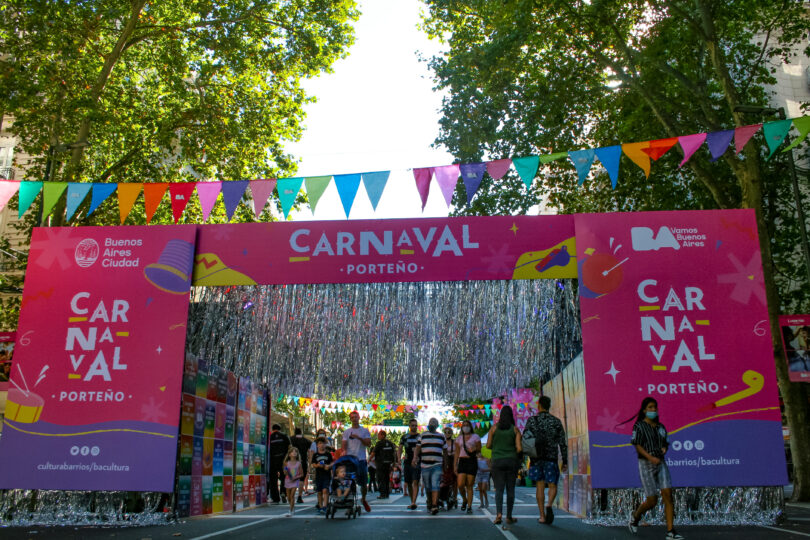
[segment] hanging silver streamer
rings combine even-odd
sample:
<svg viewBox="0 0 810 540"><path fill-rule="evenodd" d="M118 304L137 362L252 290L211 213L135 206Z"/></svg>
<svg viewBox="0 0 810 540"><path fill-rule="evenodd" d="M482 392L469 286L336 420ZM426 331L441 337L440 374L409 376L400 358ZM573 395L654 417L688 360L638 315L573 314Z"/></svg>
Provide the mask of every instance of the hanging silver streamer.
<svg viewBox="0 0 810 540"><path fill-rule="evenodd" d="M274 395L321 396L333 394L352 399L383 391L388 399L448 399L456 401L490 397L556 373L581 350L580 324L576 296L570 281L527 280L519 281L497 281L263 286L195 289L189 316L187 349L244 376L264 382Z"/></svg>
<svg viewBox="0 0 810 540"><path fill-rule="evenodd" d="M784 496L782 487L765 487L675 488L673 492L676 525L773 525L784 512ZM645 498L642 491L637 489L595 489L593 493L591 513L588 523L605 526L626 526L633 511ZM664 523L663 503L659 499L659 504L642 518L647 523L659 525Z"/></svg>

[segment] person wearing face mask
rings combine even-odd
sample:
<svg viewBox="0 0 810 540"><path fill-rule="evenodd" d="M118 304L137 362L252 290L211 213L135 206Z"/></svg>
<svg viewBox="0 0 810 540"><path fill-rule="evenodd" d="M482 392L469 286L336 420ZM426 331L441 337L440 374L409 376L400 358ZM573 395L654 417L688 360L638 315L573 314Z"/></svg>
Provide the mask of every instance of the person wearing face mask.
<svg viewBox="0 0 810 540"><path fill-rule="evenodd" d="M530 479L536 482L536 501L539 508L540 517L538 522L551 525L554 519L553 504L557 494L557 486L561 472L567 472L568 459L567 448L567 438L561 421L549 413L551 402L549 396L541 396L538 401L538 414L528 419L524 432L524 436L528 431L532 433L536 442L536 457L531 459L528 475ZM547 484L549 489L547 502L545 498L545 488ZM558 465L558 454L562 460L562 469Z"/></svg>
<svg viewBox="0 0 810 540"><path fill-rule="evenodd" d="M415 418L409 421L409 432L401 438L397 461L401 461L403 465L405 489L411 500L411 504L408 508L414 511L417 507L416 501L419 493L420 471L418 460L414 463L415 450L419 440L419 435L417 431L418 423Z"/></svg>
<svg viewBox="0 0 810 540"><path fill-rule="evenodd" d="M421 434L415 450L412 466L416 467L421 458L422 479L428 500L428 511L433 515L438 514L438 499L446 441L444 435L438 429L439 423L437 418L430 418L428 425L428 431Z"/></svg>
<svg viewBox="0 0 810 540"><path fill-rule="evenodd" d="M642 403L633 428L631 444L635 446L638 457L638 466L641 482L646 499L633 513L629 525L629 531L636 534L642 515L656 505L659 491L663 499L667 529L666 539L680 540L684 537L674 530L674 507L672 499L672 487L670 473L664 457L668 448L667 432L658 415L657 401L651 397L645 397Z"/></svg>
<svg viewBox="0 0 810 540"><path fill-rule="evenodd" d="M461 434L456 440L455 444L456 448L455 457L455 471L457 475L458 489L462 496L462 502L461 511L466 511L467 514L472 514L472 507L474 499L474 485L478 467L477 460L477 455L481 448L481 441L478 435L473 433L471 421L465 419L462 423Z"/></svg>

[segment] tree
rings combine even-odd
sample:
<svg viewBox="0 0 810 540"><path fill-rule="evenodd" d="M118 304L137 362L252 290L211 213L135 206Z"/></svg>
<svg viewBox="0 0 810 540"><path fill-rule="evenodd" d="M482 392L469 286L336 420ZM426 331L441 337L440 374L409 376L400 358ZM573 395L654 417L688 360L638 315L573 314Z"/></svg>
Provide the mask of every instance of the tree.
<svg viewBox="0 0 810 540"><path fill-rule="evenodd" d="M789 62L808 35L810 19L802 1L742 0L728 3L711 0L507 0L503 2L428 0L429 11L424 24L430 34L444 39L450 48L446 55L430 60L439 89L448 89L438 143L445 145L463 162L602 146L721 130L762 121L735 111L739 105L766 105L776 62ZM806 389L789 381L776 318L784 304L777 291L777 278L784 291L796 277L795 258L785 253L784 232L794 230L797 224L780 199L784 169L778 162L765 162L762 140L749 141L740 157L728 151L719 162L711 163L703 153L696 154L683 169L676 168L682 157L673 150L661 159L649 180L626 160L616 190L612 190L604 172L596 174L579 190L572 167L552 164L543 169L540 182L526 192L517 178L500 183L485 182L471 207L459 213L524 213L540 199L565 212L710 208L753 208L757 215L777 377L791 436L795 480L794 500L810 500L810 432L806 429L809 411ZM806 296L790 307L810 309L810 299ZM463 186L456 192L457 207L462 207Z"/></svg>

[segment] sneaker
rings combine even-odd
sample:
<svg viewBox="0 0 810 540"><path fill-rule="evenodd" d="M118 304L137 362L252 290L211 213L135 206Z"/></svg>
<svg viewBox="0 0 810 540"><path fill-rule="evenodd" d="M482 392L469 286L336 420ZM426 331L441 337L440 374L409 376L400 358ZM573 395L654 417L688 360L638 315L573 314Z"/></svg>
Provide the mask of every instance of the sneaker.
<svg viewBox="0 0 810 540"><path fill-rule="evenodd" d="M673 530L668 531L665 538L668 540L683 540L684 538L683 536L673 529Z"/></svg>
<svg viewBox="0 0 810 540"><path fill-rule="evenodd" d="M460 509L462 512L466 511L467 507L467 503L465 502L463 502Z"/></svg>
<svg viewBox="0 0 810 540"><path fill-rule="evenodd" d="M471 514L473 513L472 508L471 506L466 509L466 514Z"/></svg>
<svg viewBox="0 0 810 540"><path fill-rule="evenodd" d="M289 511L284 514L285 517L292 517L292 512L289 512Z"/></svg>
<svg viewBox="0 0 810 540"><path fill-rule="evenodd" d="M433 507L431 511L430 510L431 515L436 515L440 512L439 511L438 507Z"/></svg>
<svg viewBox="0 0 810 540"><path fill-rule="evenodd" d="M638 531L638 520L637 520L633 517L632 516L630 520L628 523L628 527L629 531L633 534L636 534Z"/></svg>
<svg viewBox="0 0 810 540"><path fill-rule="evenodd" d="M298 503L304 503L304 501L302 497L298 497L297 502Z"/></svg>
<svg viewBox="0 0 810 540"><path fill-rule="evenodd" d="M369 504L366 500L362 500L363 508L364 508L366 512L371 512L371 508Z"/></svg>

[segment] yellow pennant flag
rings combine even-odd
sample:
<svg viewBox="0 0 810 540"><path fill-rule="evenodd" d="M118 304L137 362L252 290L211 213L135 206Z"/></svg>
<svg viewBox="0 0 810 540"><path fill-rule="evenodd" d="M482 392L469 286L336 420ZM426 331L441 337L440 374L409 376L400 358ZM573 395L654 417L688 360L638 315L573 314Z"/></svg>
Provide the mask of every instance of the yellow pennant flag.
<svg viewBox="0 0 810 540"><path fill-rule="evenodd" d="M119 201L119 209L121 224L125 221L142 189L142 183L119 183L117 192Z"/></svg>
<svg viewBox="0 0 810 540"><path fill-rule="evenodd" d="M650 141L645 141L643 142L622 144L622 152L626 155L637 165L644 171L646 177L648 178L651 170L650 157L644 150L650 146Z"/></svg>

